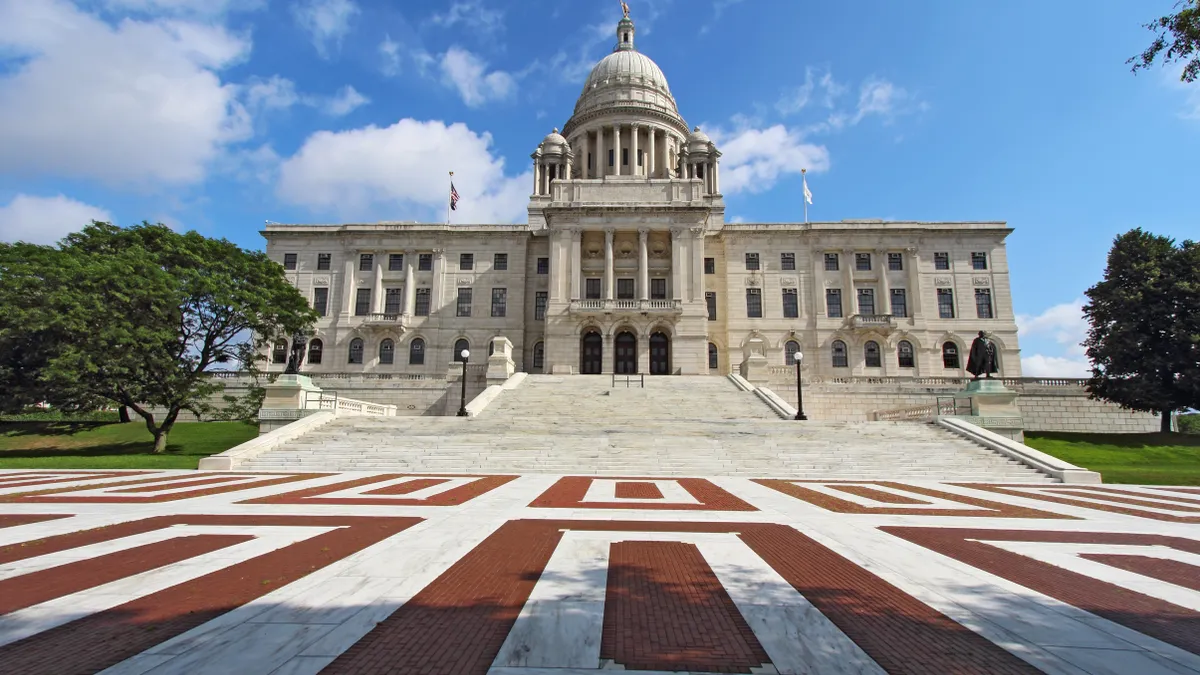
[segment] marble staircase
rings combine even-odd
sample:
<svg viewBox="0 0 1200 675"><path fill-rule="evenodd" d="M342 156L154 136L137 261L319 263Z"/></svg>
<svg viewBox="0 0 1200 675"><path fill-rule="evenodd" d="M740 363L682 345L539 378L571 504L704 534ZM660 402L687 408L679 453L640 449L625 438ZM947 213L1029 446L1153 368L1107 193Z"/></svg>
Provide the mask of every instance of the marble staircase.
<svg viewBox="0 0 1200 675"><path fill-rule="evenodd" d="M610 376L566 376L530 375L520 387L505 392L476 418L436 417L343 417L235 468L242 470L285 471L342 470L467 473L534 473L645 476L738 476L828 480L893 478L904 479L1048 482L1052 479L988 449L929 424L905 422L834 422L782 420L752 393L742 391L722 377L646 377L644 390L635 379L631 387L619 380L614 388Z"/></svg>

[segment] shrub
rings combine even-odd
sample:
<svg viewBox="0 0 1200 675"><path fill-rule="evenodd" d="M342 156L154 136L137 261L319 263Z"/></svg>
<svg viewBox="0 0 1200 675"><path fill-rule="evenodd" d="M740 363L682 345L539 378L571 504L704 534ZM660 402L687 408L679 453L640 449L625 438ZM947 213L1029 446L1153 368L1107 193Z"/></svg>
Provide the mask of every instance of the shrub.
<svg viewBox="0 0 1200 675"><path fill-rule="evenodd" d="M1200 413L1194 413L1185 415L1179 415L1177 419L1178 429L1181 433L1192 435L1200 435Z"/></svg>

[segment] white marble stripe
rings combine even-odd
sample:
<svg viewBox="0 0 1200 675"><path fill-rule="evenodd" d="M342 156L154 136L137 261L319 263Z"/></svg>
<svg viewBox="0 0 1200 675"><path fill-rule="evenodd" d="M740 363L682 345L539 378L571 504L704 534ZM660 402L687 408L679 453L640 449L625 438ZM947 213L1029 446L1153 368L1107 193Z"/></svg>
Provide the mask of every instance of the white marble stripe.
<svg viewBox="0 0 1200 675"><path fill-rule="evenodd" d="M12 494L66 488L78 485L101 485L140 479L157 478L167 479L173 476L155 476L153 471L148 474L140 475L110 476L104 476L88 478L78 477L71 480L17 487L4 484L0 484L0 495Z"/></svg>
<svg viewBox="0 0 1200 675"><path fill-rule="evenodd" d="M424 500L454 489L476 482L479 478L450 477L430 475L411 476L354 487L320 495L319 499L341 499L356 498L410 500ZM393 486L424 479L441 479L449 482L432 486L406 494L387 495L366 493Z"/></svg>
<svg viewBox="0 0 1200 675"><path fill-rule="evenodd" d="M869 498L835 489L834 484L806 483L795 481L789 481L798 486L862 506L872 508L935 510L987 511L987 508L930 496L918 493L912 493L870 483L848 483L843 485L856 485L894 494L926 502L922 504L897 504L879 501Z"/></svg>
<svg viewBox="0 0 1200 675"><path fill-rule="evenodd" d="M222 488L228 486L247 486L254 483L262 482L271 477L257 476L246 476L220 482L197 485L175 485L175 483L186 483L211 477L206 475L199 474L190 476L174 476L164 479L160 489L154 490L147 489L157 485L157 483L147 483L102 487L93 489L65 492L53 495L56 498L77 498L98 496L137 499L143 499L195 491ZM142 490L138 492L120 492L120 490L135 489ZM137 477L130 477L132 481Z"/></svg>
<svg viewBox="0 0 1200 675"><path fill-rule="evenodd" d="M629 480L597 479L592 481L581 503L597 503L612 502L634 504L646 503L663 504L680 504L697 505L701 502L674 480ZM663 495L663 499L631 498L618 498L615 494L617 484L624 482L642 482L655 484Z"/></svg>
<svg viewBox="0 0 1200 675"><path fill-rule="evenodd" d="M1137 505L1105 499L1102 494L1098 494L1094 497L1079 494L1058 492L1053 490L1017 488L1021 492L1033 495L1042 495L1106 506L1123 508L1166 515L1200 517L1200 512L1167 508L1166 505L1159 507ZM1116 498L1128 498L1128 495L1112 495Z"/></svg>

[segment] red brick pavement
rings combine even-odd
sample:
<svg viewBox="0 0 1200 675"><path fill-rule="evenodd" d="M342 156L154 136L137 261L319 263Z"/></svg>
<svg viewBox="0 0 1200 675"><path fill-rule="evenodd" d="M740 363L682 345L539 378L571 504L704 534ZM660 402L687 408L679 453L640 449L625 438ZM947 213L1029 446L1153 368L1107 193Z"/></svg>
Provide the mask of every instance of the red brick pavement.
<svg viewBox="0 0 1200 675"><path fill-rule="evenodd" d="M674 510L725 511L757 511L757 508L717 486L708 480L691 478L673 479L700 504L604 502L584 502L585 495L594 480L615 480L618 486L627 481L642 482L656 479L641 477L619 477L598 479L587 477L563 477L532 502L528 506L546 508Z"/></svg>
<svg viewBox="0 0 1200 675"><path fill-rule="evenodd" d="M1033 518L1076 519L1072 517L1039 510L975 498L928 488L891 482L879 482L875 485L890 487L918 495L922 495L982 508L988 510L964 509L922 509L898 507L868 507L804 487L804 482L767 479L754 479L757 483L831 511L852 514L944 516L1006 518ZM839 485L839 482L822 481L815 483L848 492L851 485Z"/></svg>
<svg viewBox="0 0 1200 675"><path fill-rule="evenodd" d="M616 483L614 489L614 496L619 499L664 499L664 495L655 483L643 481L623 481Z"/></svg>
<svg viewBox="0 0 1200 675"><path fill-rule="evenodd" d="M372 484L407 477L425 478L419 474L387 474L336 483L330 485L287 492L241 502L245 504L293 504L423 506L451 506L465 503L516 479L516 475L500 475L438 474L437 478L475 478L473 482L438 494L426 499L403 499L376 497L323 497L322 495Z"/></svg>
<svg viewBox="0 0 1200 675"><path fill-rule="evenodd" d="M72 481L122 477L142 475L154 472L138 471L110 472L95 471L61 472L50 473L39 473L33 474L25 473L10 475L0 476L0 488L22 487Z"/></svg>
<svg viewBox="0 0 1200 675"><path fill-rule="evenodd" d="M1198 591L1200 591L1200 567L1180 561L1137 555L1099 554L1081 554L1080 557L1153 578L1172 584Z"/></svg>
<svg viewBox="0 0 1200 675"><path fill-rule="evenodd" d="M262 479L234 485L220 485L173 493L142 496L120 494L80 496L69 494L95 489L116 490L127 486L155 484L154 489L171 489L177 483L186 483L194 478L189 476L159 477L114 483L81 485L5 495L0 495L0 502L49 503L154 503L174 501L235 491L265 487L321 477L330 474L299 474L274 477L270 474L245 474ZM224 481L230 476L223 476Z"/></svg>
<svg viewBox="0 0 1200 675"><path fill-rule="evenodd" d="M830 484L828 487L835 490L870 499L881 503L903 505L916 505L929 503L919 499L907 497L900 495L869 487L857 485L848 485Z"/></svg>
<svg viewBox="0 0 1200 675"><path fill-rule="evenodd" d="M1039 492L1027 491L1028 486L968 483L960 486L991 492L1115 513L1169 522L1186 523L1200 523L1200 516L1181 516L1159 513L1118 503L1122 497L1106 494L1110 491L1104 488L1096 489L1081 487L1059 489L1052 486L1038 487ZM1109 503L1098 503L1075 498L1072 495L1084 494L1092 499L1104 500ZM1164 504L1156 504L1155 508L1175 508ZM1056 494L1045 494L1042 490L1052 492ZM1185 511L1190 509L1180 508Z"/></svg>
<svg viewBox="0 0 1200 675"><path fill-rule="evenodd" d="M0 514L0 528L11 527L66 518L73 517L69 514Z"/></svg>
<svg viewBox="0 0 1200 675"><path fill-rule="evenodd" d="M449 482L450 479L415 479L410 481L366 492L365 494L374 495L397 495L410 494L422 490Z"/></svg>

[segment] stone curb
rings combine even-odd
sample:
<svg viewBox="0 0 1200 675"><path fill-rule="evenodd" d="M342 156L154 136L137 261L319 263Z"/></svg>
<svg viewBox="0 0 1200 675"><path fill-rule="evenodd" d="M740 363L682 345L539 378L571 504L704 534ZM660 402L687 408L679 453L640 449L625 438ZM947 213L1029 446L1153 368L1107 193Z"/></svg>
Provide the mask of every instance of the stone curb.
<svg viewBox="0 0 1200 675"><path fill-rule="evenodd" d="M526 378L527 373L521 372L514 374L510 377L501 385L493 385L489 386L466 405L467 416L471 418L475 417L485 410L489 404L501 395L503 391L517 388Z"/></svg>
<svg viewBox="0 0 1200 675"><path fill-rule="evenodd" d="M1009 457L1065 483L1088 484L1101 484L1101 474L1068 463L1040 451L959 419L951 418L936 418L936 424L958 435Z"/></svg>
<svg viewBox="0 0 1200 675"><path fill-rule="evenodd" d="M319 411L218 454L200 460L198 470L229 471L233 470L235 464L254 458L293 440L330 422L336 418L335 413L330 411Z"/></svg>

